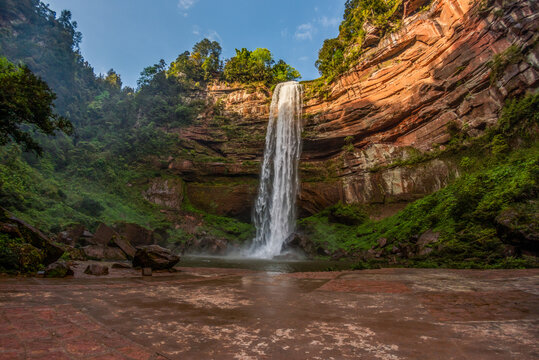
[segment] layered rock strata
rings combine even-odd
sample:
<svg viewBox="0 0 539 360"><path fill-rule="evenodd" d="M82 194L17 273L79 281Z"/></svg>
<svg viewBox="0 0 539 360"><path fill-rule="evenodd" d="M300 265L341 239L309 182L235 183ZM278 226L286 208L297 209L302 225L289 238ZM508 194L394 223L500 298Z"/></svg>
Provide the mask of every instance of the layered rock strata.
<svg viewBox="0 0 539 360"><path fill-rule="evenodd" d="M439 0L428 4L423 1L404 1L401 29L381 38L372 37L356 65L319 92L311 81L304 84L306 88L300 204L302 215L312 214L338 201L376 203L406 202L443 188L452 177L458 176L458 166L448 158L440 158L406 166L397 166L398 162L422 153L437 150L451 139L449 128L476 136L496 122L506 99L536 89L539 82L539 49L538 45L539 7L538 2L527 0L499 1ZM209 87L203 97L212 105L192 126L178 131L184 149L181 156L167 159L161 162L170 172L186 181L185 194L192 204L209 212L248 219L256 192L259 165L262 155L271 93L263 88L218 84ZM496 60L502 64L495 74L492 69Z"/></svg>

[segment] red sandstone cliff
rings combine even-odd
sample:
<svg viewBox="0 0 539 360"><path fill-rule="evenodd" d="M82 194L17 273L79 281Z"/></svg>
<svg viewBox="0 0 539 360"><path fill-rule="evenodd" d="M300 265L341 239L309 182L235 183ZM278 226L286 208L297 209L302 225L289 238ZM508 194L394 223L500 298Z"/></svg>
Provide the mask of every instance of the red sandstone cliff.
<svg viewBox="0 0 539 360"><path fill-rule="evenodd" d="M403 8L403 23L400 30L382 38L368 37L371 48L363 54L358 64L328 86L327 96L312 96L305 99L304 148L302 158L302 188L300 206L304 214L316 212L338 201L380 203L411 200L440 189L451 177L458 176L458 166L447 159L437 159L411 166L383 168L396 160L406 158L414 151L429 151L449 141L448 123L474 137L496 122L505 99L536 88L539 83L539 49L538 45L539 5L533 0L502 1L456 0L437 0L425 11L417 11L422 1L406 1ZM185 148L182 157L166 160L169 170L187 180L186 195L193 204L208 211L248 219L256 190L258 169L263 150L270 95L266 89L213 85L203 96L213 105L191 127L177 131ZM497 78L491 76L491 62L496 54L502 54L512 46L520 53L518 61L509 62ZM306 93L311 94L310 84L306 83Z"/></svg>

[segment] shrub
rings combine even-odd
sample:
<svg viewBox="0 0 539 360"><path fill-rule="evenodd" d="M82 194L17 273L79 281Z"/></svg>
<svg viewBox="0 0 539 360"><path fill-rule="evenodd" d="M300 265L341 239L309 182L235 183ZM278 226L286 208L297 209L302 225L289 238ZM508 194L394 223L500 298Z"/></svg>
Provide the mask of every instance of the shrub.
<svg viewBox="0 0 539 360"><path fill-rule="evenodd" d="M85 197L77 204L76 209L87 215L96 217L100 216L103 211L104 211L104 207L101 204L101 203L93 199L86 197Z"/></svg>
<svg viewBox="0 0 539 360"><path fill-rule="evenodd" d="M0 234L0 270L12 272L21 272L25 273L38 271L42 266L43 252L31 245L23 242L23 240L18 238L11 238L5 234Z"/></svg>

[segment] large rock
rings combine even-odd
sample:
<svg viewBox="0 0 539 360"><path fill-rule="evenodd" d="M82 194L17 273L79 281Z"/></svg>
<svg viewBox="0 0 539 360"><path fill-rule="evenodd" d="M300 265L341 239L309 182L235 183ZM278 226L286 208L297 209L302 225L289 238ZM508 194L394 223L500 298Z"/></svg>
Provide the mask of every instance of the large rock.
<svg viewBox="0 0 539 360"><path fill-rule="evenodd" d="M82 237L86 230L83 224L77 224L70 227L58 234L57 239L58 242L74 247L75 245L79 243L79 239ZM88 245L87 243L83 245Z"/></svg>
<svg viewBox="0 0 539 360"><path fill-rule="evenodd" d="M148 267L154 270L161 270L170 269L180 261L180 258L172 253L170 250L163 248L157 245L150 245L146 246L138 246L133 261L133 267L140 267L144 268Z"/></svg>
<svg viewBox="0 0 539 360"><path fill-rule="evenodd" d="M127 256L130 260L134 257L136 250L125 237L119 235L115 235L112 239L112 243L122 250Z"/></svg>
<svg viewBox="0 0 539 360"><path fill-rule="evenodd" d="M107 266L100 264L91 264L89 265L88 265L84 272L85 274L97 276L101 276L108 275L109 273L109 269Z"/></svg>
<svg viewBox="0 0 539 360"><path fill-rule="evenodd" d="M94 245L90 245L82 248L82 249L87 258L95 260L121 261L127 260L127 256L120 248L114 247Z"/></svg>
<svg viewBox="0 0 539 360"><path fill-rule="evenodd" d="M93 238L94 244L104 246L108 246L111 241L113 237L116 233L112 228L107 225L103 223L100 223L95 233Z"/></svg>
<svg viewBox="0 0 539 360"><path fill-rule="evenodd" d="M74 275L73 271L68 264L62 261L58 261L47 266L47 267L44 272L44 276L46 277L53 278L63 278L67 276Z"/></svg>
<svg viewBox="0 0 539 360"><path fill-rule="evenodd" d="M115 227L118 233L126 239L128 243L135 247L139 246L150 245L154 244L153 231L145 228L137 224L131 223L119 223L115 225Z"/></svg>
<svg viewBox="0 0 539 360"><path fill-rule="evenodd" d="M74 247L69 245L61 244L60 247L64 250L64 254L67 255L70 260L74 260L81 261L87 260L87 257L83 249Z"/></svg>
<svg viewBox="0 0 539 360"><path fill-rule="evenodd" d="M306 236L300 233L294 233L286 239L283 245L282 252L293 251L298 251L302 252L311 257L317 256L318 255L323 256L330 255L330 251L328 251L322 247L315 244Z"/></svg>

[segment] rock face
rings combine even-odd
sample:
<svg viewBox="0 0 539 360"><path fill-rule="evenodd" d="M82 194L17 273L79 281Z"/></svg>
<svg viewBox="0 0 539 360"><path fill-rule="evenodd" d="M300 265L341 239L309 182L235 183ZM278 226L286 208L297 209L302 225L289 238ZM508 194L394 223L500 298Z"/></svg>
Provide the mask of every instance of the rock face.
<svg viewBox="0 0 539 360"><path fill-rule="evenodd" d="M161 247L157 245L150 245L146 246L141 246L137 248L133 261L133 267L150 268L154 270L163 270L170 269L180 261L179 257L171 253L171 251L167 249Z"/></svg>
<svg viewBox="0 0 539 360"><path fill-rule="evenodd" d="M184 186L181 179L166 179L156 178L149 181L148 189L143 192L143 196L147 201L166 208L180 210L184 196Z"/></svg>
<svg viewBox="0 0 539 360"><path fill-rule="evenodd" d="M406 0L403 4L401 29L381 38L376 28L366 23L366 45L357 65L333 81L323 93L317 93L311 83L305 82L303 150L300 166L302 183L299 205L301 215L313 214L338 201L372 203L408 202L438 190L459 174L458 165L447 159L435 159L404 166L397 163L443 147L451 138L448 126L475 137L495 123L506 99L537 88L539 81L538 2L530 0L503 1L499 0L439 0L431 2L420 0ZM174 157L164 154L158 165L168 167L169 173L185 180L185 195L192 204L206 211L248 220L256 193L258 175L263 149L271 95L268 89L215 84L200 96L213 106L198 118L194 125L177 131L185 151L183 155ZM499 74L493 74L490 65L497 54L502 57L508 50L517 49L517 60L509 61ZM152 192L166 191L160 183Z"/></svg>
<svg viewBox="0 0 539 360"><path fill-rule="evenodd" d="M84 272L85 274L97 276L101 276L108 275L109 273L109 269L107 266L99 264L91 264L89 265L88 265Z"/></svg>

